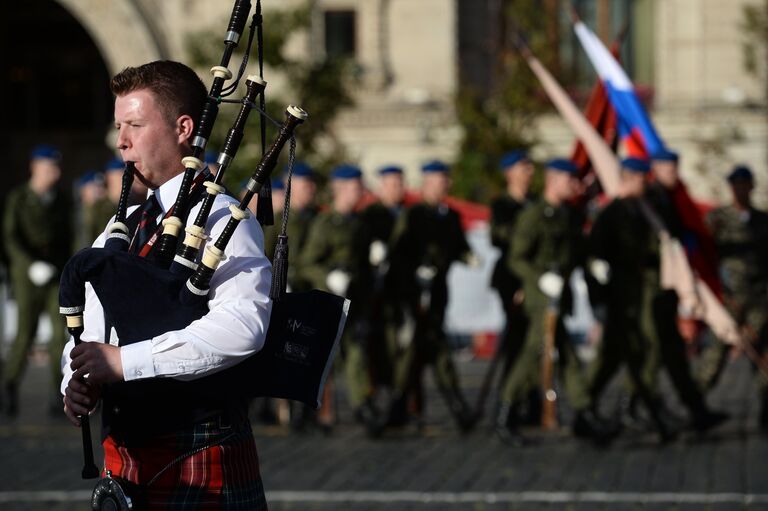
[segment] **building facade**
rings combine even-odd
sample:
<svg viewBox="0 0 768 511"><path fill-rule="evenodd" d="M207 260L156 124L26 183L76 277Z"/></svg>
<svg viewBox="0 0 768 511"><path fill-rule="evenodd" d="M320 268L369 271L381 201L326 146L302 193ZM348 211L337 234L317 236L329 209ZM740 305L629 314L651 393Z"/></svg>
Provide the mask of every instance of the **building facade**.
<svg viewBox="0 0 768 511"><path fill-rule="evenodd" d="M485 41L497 36L497 18L502 0L317 0L312 2L311 29L292 38L289 51L300 58L322 58L327 53L343 53L354 59L360 68L361 85L356 91L356 106L341 113L335 124L335 134L344 143L348 155L372 176L378 166L389 163L404 164L414 185L418 182L418 165L430 158L454 159L463 135L455 117L453 100L469 70L477 80L484 80L482 59L469 59L471 41L482 55ZM577 4L605 40L627 19L630 26L628 69L642 89L662 138L682 155L682 171L695 197L709 201L728 199L722 180L734 163L749 163L759 175L759 202L765 203L768 128L765 79L748 73L743 63L743 6L760 4L759 0L625 0L580 0ZM11 28L31 11L50 13L52 29L61 29L64 38L77 25L89 38L101 61L89 66L91 77L80 71L80 79L95 84L82 96L82 111L100 103L98 114L87 113L90 122L73 127L63 122L24 121L22 129L11 130L17 118L2 119L8 136L0 144L17 169L23 165L29 145L42 138L64 145L71 157L65 170L72 175L94 165L111 151L109 93L96 83L126 66L161 58L187 60L187 40L204 30L223 31L231 6L231 2L200 0L30 0L28 9L13 8L5 23ZM30 105L44 92L44 60L22 57L6 65L5 73L14 79L6 92L25 91ZM541 117L536 128L540 142L533 154L541 158L570 152L574 137L554 113ZM290 84L267 68L266 78L282 97L290 97ZM302 6L305 0L263 1L265 10ZM559 21L563 44L567 46L569 31L566 17ZM548 0L541 3L556 12L570 2ZM21 41L9 40L5 51L24 50ZM56 60L57 47L49 45L43 56Z"/></svg>

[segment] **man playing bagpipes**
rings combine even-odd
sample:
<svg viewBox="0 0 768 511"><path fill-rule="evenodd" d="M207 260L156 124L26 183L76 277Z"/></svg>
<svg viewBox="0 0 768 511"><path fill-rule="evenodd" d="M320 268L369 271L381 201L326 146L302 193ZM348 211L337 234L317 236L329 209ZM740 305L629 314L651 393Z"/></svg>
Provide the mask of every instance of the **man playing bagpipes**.
<svg viewBox="0 0 768 511"><path fill-rule="evenodd" d="M62 387L66 415L73 424L80 426L80 417L93 410L100 398L104 397L104 471L146 488L149 507L177 508L266 509L254 439L247 417L247 402L222 390L221 395L176 395L166 404L153 399L153 386L170 379L186 382L221 372L261 349L265 339L272 303L269 299L271 268L263 250L263 235L255 218L243 218L241 228L235 230L219 267L211 279L207 313L184 328L120 347L100 302L90 284L86 289L83 342L76 347L71 340L64 349L64 376ZM118 133L116 144L124 161L133 163L136 177L150 189L148 200L126 219L139 222L128 251L151 259L159 220L166 216L178 194L185 167L181 159L192 154L191 142L208 94L202 82L190 68L176 62L159 61L123 70L111 80L111 89L115 96L115 123ZM219 193L215 199L204 231L216 240L227 222L234 199ZM145 391L139 395L122 394L120 404L107 405L110 390L143 379ZM192 186L190 220L197 214L202 187L197 182ZM94 247L105 246L106 231L94 242ZM126 293L125 306L132 307L129 291L113 290Z"/></svg>

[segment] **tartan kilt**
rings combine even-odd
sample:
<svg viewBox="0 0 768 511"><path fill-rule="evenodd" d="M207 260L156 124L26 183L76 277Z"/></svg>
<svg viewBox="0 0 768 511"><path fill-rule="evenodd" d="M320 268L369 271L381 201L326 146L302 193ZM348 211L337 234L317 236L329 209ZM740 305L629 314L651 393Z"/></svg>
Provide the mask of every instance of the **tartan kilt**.
<svg viewBox="0 0 768 511"><path fill-rule="evenodd" d="M110 435L103 442L105 456L103 477L109 469L113 477L119 477L138 485L145 491L149 510L267 510L255 443L250 425L247 420L230 426L224 425L217 419L210 422L200 423L180 431L156 437L136 445L121 440ZM170 464L178 458L182 458L164 470ZM184 456L199 449L195 454Z"/></svg>

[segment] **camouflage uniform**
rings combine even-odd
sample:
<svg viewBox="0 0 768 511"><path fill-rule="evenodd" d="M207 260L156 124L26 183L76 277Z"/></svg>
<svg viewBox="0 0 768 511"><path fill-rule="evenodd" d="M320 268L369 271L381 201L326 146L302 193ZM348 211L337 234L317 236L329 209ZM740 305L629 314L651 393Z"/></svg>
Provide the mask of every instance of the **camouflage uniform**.
<svg viewBox="0 0 768 511"><path fill-rule="evenodd" d="M28 352L36 335L38 319L43 310L47 312L52 326L52 337L48 347L50 362L52 394L58 397L61 377L60 359L66 339L66 332L63 317L59 314L58 295L60 272L70 256L73 233L70 219L71 205L64 194L57 190L52 190L47 198L41 198L26 184L11 191L6 200L3 228L3 236L10 263L11 286L18 308L18 331L7 361L4 375L6 386L17 387L26 366ZM37 286L30 280L29 273L30 264L40 260L56 267L56 272L47 284Z"/></svg>
<svg viewBox="0 0 768 511"><path fill-rule="evenodd" d="M365 344L367 333L367 326L366 318L372 281L368 255L369 238L360 214L356 213L344 215L334 211L326 211L319 214L312 224L306 244L299 256L295 277L303 282L308 282L312 287L328 291L327 282L328 274L334 270L344 271L351 277L345 296L352 301L342 341L342 352L348 387L350 403L354 409L358 409L372 397L372 388L368 372L368 364Z"/></svg>
<svg viewBox="0 0 768 511"><path fill-rule="evenodd" d="M503 385L501 397L503 403L516 406L525 398L530 390L539 386L543 345L545 312L551 301L539 288L539 279L544 273L553 272L564 279L565 284L560 302L560 312L567 313L570 309L571 295L568 283L572 271L581 262L583 255L583 244L580 219L569 206L553 207L544 200L540 200L521 212L516 223L507 260L509 268L522 279L525 297L523 305L530 322L523 347ZM589 408L590 402L575 351L562 322L562 314L559 314L555 340L559 355L559 369L572 407L578 411Z"/></svg>
<svg viewBox="0 0 768 511"><path fill-rule="evenodd" d="M508 195L504 195L493 202L491 206L491 242L501 253L492 273L491 284L498 292L502 302L506 318L505 326L499 337L499 352L496 357L503 357L504 361L501 379L501 389L508 376L513 363L523 346L529 321L524 309L521 304L515 303L515 295L522 292L522 281L510 268L508 264L508 256L515 232L515 225L519 214L530 203L530 199L520 202ZM510 400L510 396L502 396L502 399Z"/></svg>
<svg viewBox="0 0 768 511"><path fill-rule="evenodd" d="M724 295L725 304L739 325L753 332L757 338L759 351L764 351L768 340L768 270L765 265L768 258L768 213L752 208L747 211L742 211L731 205L712 210L706 219L714 238L720 257L720 272ZM713 386L726 360L727 348L724 344L718 343L712 346L713 351L704 354L702 379L707 387ZM768 424L766 379L761 376L760 381L764 402L763 409L764 423Z"/></svg>

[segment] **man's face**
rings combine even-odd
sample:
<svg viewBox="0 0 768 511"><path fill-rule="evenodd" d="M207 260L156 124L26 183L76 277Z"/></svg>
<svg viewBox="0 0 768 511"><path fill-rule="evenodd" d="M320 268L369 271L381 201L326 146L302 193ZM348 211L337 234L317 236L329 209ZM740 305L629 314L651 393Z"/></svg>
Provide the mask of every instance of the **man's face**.
<svg viewBox="0 0 768 511"><path fill-rule="evenodd" d="M405 188L402 174L396 173L390 173L380 176L379 187L379 196L382 203L388 206L394 206L401 203L405 194Z"/></svg>
<svg viewBox="0 0 768 511"><path fill-rule="evenodd" d="M438 203L447 196L451 183L449 176L445 173L441 172L430 172L423 174L422 189L422 197L425 202L432 204Z"/></svg>
<svg viewBox="0 0 768 511"><path fill-rule="evenodd" d="M564 202L569 201L574 197L577 192L578 179L566 172L556 171L551 170L546 172L545 182L545 186L547 190L547 194L558 199L559 201Z"/></svg>
<svg viewBox="0 0 768 511"><path fill-rule="evenodd" d="M337 179L332 182L333 201L334 209L338 212L344 214L352 212L357 204L361 200L363 191L362 184L360 179Z"/></svg>
<svg viewBox="0 0 768 511"><path fill-rule="evenodd" d="M175 120L170 120L153 93L145 89L140 89L115 98L115 123L118 133L116 144L124 161L131 161L135 163L138 179L153 190L184 170L180 160L188 147L187 141L191 135L192 123L190 116L182 116Z"/></svg>
<svg viewBox="0 0 768 511"><path fill-rule="evenodd" d="M652 163L652 170L657 181L663 186L668 189L672 189L676 186L679 179L679 176L676 162L668 161L658 161L654 160Z"/></svg>
<svg viewBox="0 0 768 511"><path fill-rule="evenodd" d="M531 183L534 172L534 166L529 160L521 160L505 170L505 174L508 184L519 190L523 190L528 191Z"/></svg>
<svg viewBox="0 0 768 511"><path fill-rule="evenodd" d="M316 185L313 179L306 177L299 177L295 176L291 178L291 195L290 200L292 208L302 209L314 203L316 194Z"/></svg>
<svg viewBox="0 0 768 511"><path fill-rule="evenodd" d="M740 204L750 204L751 198L751 193L754 187L752 180L748 179L736 179L731 184L731 188L734 201Z"/></svg>
<svg viewBox="0 0 768 511"><path fill-rule="evenodd" d="M645 174L637 172L631 172L623 169L621 175L622 197L635 198L640 197L643 195L645 188Z"/></svg>
<svg viewBox="0 0 768 511"><path fill-rule="evenodd" d="M111 170L111 171L105 173L105 184L108 196L112 202L117 203L119 199L121 193L122 185L122 177L123 173L121 172Z"/></svg>
<svg viewBox="0 0 768 511"><path fill-rule="evenodd" d="M61 176L61 170L59 164L56 160L45 158L38 158L31 161L30 165L30 169L32 180L35 181L37 188L44 191L47 191L54 187L58 182Z"/></svg>

